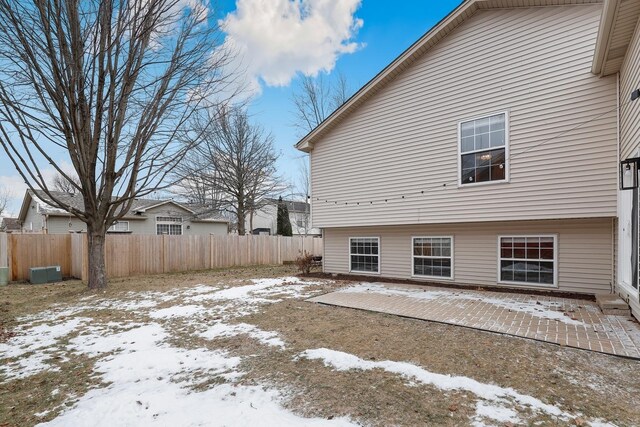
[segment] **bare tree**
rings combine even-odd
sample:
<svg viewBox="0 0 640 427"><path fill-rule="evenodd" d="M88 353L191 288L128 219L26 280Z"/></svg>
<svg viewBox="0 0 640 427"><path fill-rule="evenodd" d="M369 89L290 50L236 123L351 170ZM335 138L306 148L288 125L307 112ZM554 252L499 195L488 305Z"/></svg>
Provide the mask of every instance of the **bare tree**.
<svg viewBox="0 0 640 427"><path fill-rule="evenodd" d="M74 193L79 191L81 184L80 180L76 176L72 174L68 174L64 175L57 173L54 177L52 181L52 189L57 191L69 193Z"/></svg>
<svg viewBox="0 0 640 427"><path fill-rule="evenodd" d="M311 215L309 201L310 203L310 184L309 161L308 155L298 159L299 163L297 175L294 179L292 187L292 199L305 202L305 207L304 211L295 211L294 215L294 226L298 234L307 236L311 230Z"/></svg>
<svg viewBox="0 0 640 427"><path fill-rule="evenodd" d="M187 126L193 114L205 106L209 100L228 90L230 81L224 71L230 55L219 48L222 35L204 2L177 0L0 0L0 143L29 188L42 190L56 207L63 209L86 223L89 243L89 288L101 288L107 285L104 260L105 231L126 214L135 198L145 196L166 185L165 179L200 137ZM55 195L41 173L41 165L50 165L71 183L69 175L59 167L50 154L57 147L65 150L79 180L77 191L83 196L84 208L70 206Z"/></svg>
<svg viewBox="0 0 640 427"><path fill-rule="evenodd" d="M240 235L246 234L246 218L266 203L268 198L281 188L280 179L276 173L277 156L273 144L273 138L259 126L251 123L246 111L242 108L221 108L203 115L192 121L191 127L202 136L202 142L176 170L181 179L178 184L186 194L188 199L201 201L215 209L231 213L237 224L237 230Z"/></svg>
<svg viewBox="0 0 640 427"><path fill-rule="evenodd" d="M10 190L3 187L0 187L0 217L7 215L8 215L7 210L8 205L10 200L12 196Z"/></svg>
<svg viewBox="0 0 640 427"><path fill-rule="evenodd" d="M334 111L347 101L350 92L345 76L338 72L333 81L328 81L322 73L315 77L303 76L298 87L294 91L292 99L293 100L295 117L293 124L297 131L299 137L312 131ZM301 165L293 186L295 198L309 202L310 188L310 175L308 154L300 158ZM298 233L307 235L311 229L311 216L309 208L308 212L297 212L294 216Z"/></svg>
<svg viewBox="0 0 640 427"><path fill-rule="evenodd" d="M294 90L292 98L294 109L295 118L292 124L296 129L299 136L305 135L316 127L335 110L343 104L349 98L349 91L346 79L343 74L338 73L333 82L327 80L323 74L320 74L316 77L302 76L298 87Z"/></svg>

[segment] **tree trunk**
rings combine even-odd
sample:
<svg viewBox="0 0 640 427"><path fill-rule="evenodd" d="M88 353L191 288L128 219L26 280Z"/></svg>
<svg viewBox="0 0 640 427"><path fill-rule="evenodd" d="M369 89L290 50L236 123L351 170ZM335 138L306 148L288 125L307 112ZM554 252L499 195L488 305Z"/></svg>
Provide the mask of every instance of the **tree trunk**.
<svg viewBox="0 0 640 427"><path fill-rule="evenodd" d="M95 230L93 227L87 226L88 238L88 287L91 289L104 289L107 285L107 281L105 259L105 232L101 230Z"/></svg>
<svg viewBox="0 0 640 427"><path fill-rule="evenodd" d="M246 214L245 209L244 202L241 198L240 200L238 200L237 216L238 228L238 233L240 236L245 235L245 216Z"/></svg>

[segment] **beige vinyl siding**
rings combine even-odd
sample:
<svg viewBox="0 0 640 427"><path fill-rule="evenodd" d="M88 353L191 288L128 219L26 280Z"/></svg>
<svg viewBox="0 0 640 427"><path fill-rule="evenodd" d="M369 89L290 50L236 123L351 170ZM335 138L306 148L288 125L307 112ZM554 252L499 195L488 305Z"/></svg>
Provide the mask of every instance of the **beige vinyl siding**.
<svg viewBox="0 0 640 427"><path fill-rule="evenodd" d="M68 217L56 216L47 216L47 234L65 234L71 232L86 232L86 224L80 220L72 216Z"/></svg>
<svg viewBox="0 0 640 427"><path fill-rule="evenodd" d="M620 72L620 129L621 159L625 159L631 157L635 157L640 144L640 99L633 101L630 100L630 95L633 90L640 88L640 20L638 20L634 34L627 50L626 56Z"/></svg>
<svg viewBox="0 0 640 427"><path fill-rule="evenodd" d="M338 228L328 228L324 230L324 272L349 274L349 237L380 237L380 277L421 280L412 276L412 259L411 238L418 236L453 236L454 256L454 283L468 285L500 286L539 289L544 287L498 284L498 235L528 235L557 234L558 291L585 293L610 292L612 279L613 219L584 219L545 221L531 221L397 226ZM436 279L423 279L434 283ZM448 283L452 280L441 280Z"/></svg>
<svg viewBox="0 0 640 427"><path fill-rule="evenodd" d="M43 232L44 226L44 216L40 213L38 209L38 205L35 201L31 200L29 207L26 212L24 220L22 224L22 230L29 232Z"/></svg>
<svg viewBox="0 0 640 427"><path fill-rule="evenodd" d="M344 119L314 144L311 160L313 205L313 226L320 227L512 220L615 216L617 179L616 132L616 76L600 78L590 73L601 5L569 6L482 10L450 34ZM509 114L510 183L458 187L458 121L503 111Z"/></svg>
<svg viewBox="0 0 640 427"><path fill-rule="evenodd" d="M218 235L224 235L228 234L228 223L224 222L206 222L189 222L184 224L183 233L187 235L207 235L211 234ZM190 228L186 229L188 225Z"/></svg>
<svg viewBox="0 0 640 427"><path fill-rule="evenodd" d="M620 73L620 155L621 159L635 157L640 147L640 99L630 102L630 95L632 91L640 87L640 20L638 20L632 39L627 49ZM617 289L621 296L628 302L635 317L640 319L640 299L636 290L619 282ZM632 241L629 235L622 241L631 246ZM618 277L618 281L624 281L623 277ZM625 207L630 210L630 205Z"/></svg>

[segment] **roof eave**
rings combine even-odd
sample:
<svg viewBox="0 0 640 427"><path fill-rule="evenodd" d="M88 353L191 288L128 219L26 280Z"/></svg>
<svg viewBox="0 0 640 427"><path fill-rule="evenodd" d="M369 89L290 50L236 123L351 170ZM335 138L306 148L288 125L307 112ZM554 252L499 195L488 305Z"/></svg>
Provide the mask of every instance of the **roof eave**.
<svg viewBox="0 0 640 427"><path fill-rule="evenodd" d="M18 217L18 219L22 222L26 218L26 214L28 210L29 204L30 206L30 201L32 198L31 192L28 188L25 192L25 194ZM27 201L29 198L29 202Z"/></svg>
<svg viewBox="0 0 640 427"><path fill-rule="evenodd" d="M191 209L175 201L171 200L166 200L164 201L160 201L159 203L149 206L146 207L142 209L135 209L134 212L145 212L150 209L151 209L170 203L175 205L193 214L195 214L195 212Z"/></svg>
<svg viewBox="0 0 640 427"><path fill-rule="evenodd" d="M478 3L487 3L487 0L463 0L458 6L403 52L394 60L362 87L344 103L298 142L295 146L298 150L309 153L313 150L313 143L316 137L320 135L332 122L368 94L372 89L376 87L395 73L404 65L408 62L412 61L427 42L438 35L442 31L466 12L473 12L479 8Z"/></svg>
<svg viewBox="0 0 640 427"><path fill-rule="evenodd" d="M619 0L604 0L603 9L600 22L594 55L591 72L596 75L601 75L606 60L610 39L611 33L615 19L617 10L619 4Z"/></svg>

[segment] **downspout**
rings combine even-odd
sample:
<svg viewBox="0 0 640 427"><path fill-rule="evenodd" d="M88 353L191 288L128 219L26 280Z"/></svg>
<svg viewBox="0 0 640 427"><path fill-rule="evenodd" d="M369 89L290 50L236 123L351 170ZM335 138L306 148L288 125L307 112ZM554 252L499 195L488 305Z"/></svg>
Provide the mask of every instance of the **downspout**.
<svg viewBox="0 0 640 427"><path fill-rule="evenodd" d="M619 242L621 238L618 225L619 219L620 194L620 177L617 170L620 164L621 157L620 148L620 144L621 140L620 135L620 71L616 75L616 102L617 106L616 111L616 150L617 154L616 173L615 173L617 182L616 191L616 209L616 217L613 222L613 236L617 236L617 239L612 239L612 281L611 290L613 294L617 293L618 284L617 281L619 277L618 264L620 263L618 251Z"/></svg>

